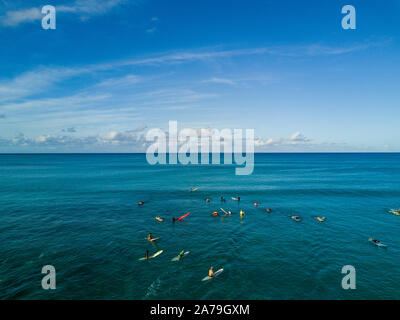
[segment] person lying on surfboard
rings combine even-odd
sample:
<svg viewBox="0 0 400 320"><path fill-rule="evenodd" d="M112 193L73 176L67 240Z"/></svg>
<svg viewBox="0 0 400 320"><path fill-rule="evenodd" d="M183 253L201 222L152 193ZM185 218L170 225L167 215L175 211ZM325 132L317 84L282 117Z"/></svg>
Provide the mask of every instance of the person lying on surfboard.
<svg viewBox="0 0 400 320"><path fill-rule="evenodd" d="M381 243L381 242L372 238L369 239L369 240L377 244L380 243Z"/></svg>
<svg viewBox="0 0 400 320"><path fill-rule="evenodd" d="M209 277L212 278L215 276L213 271L213 267L211 266L209 270Z"/></svg>

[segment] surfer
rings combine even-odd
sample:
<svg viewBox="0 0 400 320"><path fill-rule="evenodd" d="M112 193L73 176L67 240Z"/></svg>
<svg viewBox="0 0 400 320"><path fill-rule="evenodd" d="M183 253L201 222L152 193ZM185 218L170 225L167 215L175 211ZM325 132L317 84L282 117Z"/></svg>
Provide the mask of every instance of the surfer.
<svg viewBox="0 0 400 320"><path fill-rule="evenodd" d="M146 260L149 260L149 252L150 251L146 250L145 257Z"/></svg>
<svg viewBox="0 0 400 320"><path fill-rule="evenodd" d="M267 207L266 212L270 213L272 211L269 207L268 209Z"/></svg>
<svg viewBox="0 0 400 320"><path fill-rule="evenodd" d="M211 266L209 270L209 277L212 278L215 276L213 271L213 267Z"/></svg>
<svg viewBox="0 0 400 320"><path fill-rule="evenodd" d="M258 207L256 206L259 206L259 204L260 203L256 202L255 201L254 206Z"/></svg>
<svg viewBox="0 0 400 320"><path fill-rule="evenodd" d="M179 254L178 256L180 261L184 256L185 252L183 249Z"/></svg>
<svg viewBox="0 0 400 320"><path fill-rule="evenodd" d="M137 205L140 206L144 204L144 202L143 201L139 201Z"/></svg>
<svg viewBox="0 0 400 320"><path fill-rule="evenodd" d="M232 213L229 209L228 211L228 215L231 215Z"/></svg>
<svg viewBox="0 0 400 320"><path fill-rule="evenodd" d="M208 203L211 202L211 199L207 198L205 201Z"/></svg>
<svg viewBox="0 0 400 320"><path fill-rule="evenodd" d="M240 196L238 196L237 199L237 201L240 201Z"/></svg>
<svg viewBox="0 0 400 320"><path fill-rule="evenodd" d="M215 211L211 214L214 216L218 216L218 212L216 211Z"/></svg>
<svg viewBox="0 0 400 320"><path fill-rule="evenodd" d="M371 238L370 238L369 240L377 244L382 242L379 241L375 239Z"/></svg>
<svg viewBox="0 0 400 320"><path fill-rule="evenodd" d="M172 223L175 223L176 220L174 216L172 219Z"/></svg>
<svg viewBox="0 0 400 320"><path fill-rule="evenodd" d="M240 217L243 218L244 214L243 210L240 210Z"/></svg>
<svg viewBox="0 0 400 320"><path fill-rule="evenodd" d="M226 202L225 198L222 196L221 195L221 200L220 198L221 202Z"/></svg>
<svg viewBox="0 0 400 320"><path fill-rule="evenodd" d="M148 241L152 241L153 238L151 233L149 233L148 237Z"/></svg>

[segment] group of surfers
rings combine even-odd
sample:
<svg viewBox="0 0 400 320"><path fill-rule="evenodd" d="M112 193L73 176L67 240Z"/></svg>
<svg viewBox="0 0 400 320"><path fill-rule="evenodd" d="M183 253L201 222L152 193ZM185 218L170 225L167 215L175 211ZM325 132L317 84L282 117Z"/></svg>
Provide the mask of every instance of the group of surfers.
<svg viewBox="0 0 400 320"><path fill-rule="evenodd" d="M183 249L178 255L179 260L180 260L185 256L185 252ZM221 209L224 213L225 217L227 215L231 216L232 212L231 210L226 211L221 208ZM209 270L209 277L214 277L213 267L211 266ZM368 239L376 244L382 244L380 241L372 238ZM150 232L147 238L150 242L154 241L154 239L151 233ZM245 215L244 210L240 210L239 214L242 219ZM316 217L317 220L321 222L325 221L325 217ZM146 250L145 257L146 260L150 259L149 258L149 252L150 251ZM294 220L299 221L301 220L301 218L297 216L293 216ZM226 199L222 196L221 195L220 201L222 202L226 202ZM211 214L214 216L218 216L219 215L217 211L215 211ZM139 203L138 201L138 206L144 205L144 201L140 201ZM267 211L269 213L273 211L269 208L266 208L266 213ZM256 202L255 201L254 206L258 207L260 203ZM236 197L238 198L232 198L235 200L240 201L240 196ZM204 200L208 203L212 201L208 198ZM174 223L178 220L173 217L172 222ZM396 212L400 214L400 209L397 210L392 210ZM163 219L159 217L157 217L159 221L163 221ZM191 192L196 190L195 189L191 189Z"/></svg>

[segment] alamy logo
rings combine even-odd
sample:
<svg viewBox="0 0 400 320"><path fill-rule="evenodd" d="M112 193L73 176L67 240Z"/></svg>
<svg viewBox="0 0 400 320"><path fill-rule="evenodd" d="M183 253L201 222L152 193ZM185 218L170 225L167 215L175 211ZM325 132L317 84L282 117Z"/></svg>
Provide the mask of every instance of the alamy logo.
<svg viewBox="0 0 400 320"><path fill-rule="evenodd" d="M346 14L347 15L342 18L342 28L346 30L351 29L356 29L356 11L354 6L350 5L344 5L341 10L342 14Z"/></svg>
<svg viewBox="0 0 400 320"><path fill-rule="evenodd" d="M342 273L347 275L343 277L342 282L342 288L346 290L351 289L356 289L356 271L353 265L344 265L341 271Z"/></svg>
<svg viewBox="0 0 400 320"><path fill-rule="evenodd" d="M223 147L223 164L233 164L233 159L236 165L243 166L235 169L236 175L251 175L254 169L254 129L246 129L246 134L244 138L242 129L225 129L221 130L213 129L184 129L178 132L178 128L177 121L169 121L169 132L165 132L160 129L152 129L147 132L146 139L147 142L154 142L147 149L146 156L148 163L152 165L159 164L167 164L167 154L169 164L177 164L178 162L182 164L199 164L199 153L200 155L200 164L210 164L210 155L212 164L216 165L221 164L221 150Z"/></svg>
<svg viewBox="0 0 400 320"><path fill-rule="evenodd" d="M47 265L42 268L42 274L46 274L43 278L41 283L44 290L47 290L52 289L52 290L56 289L56 271L53 265Z"/></svg>
<svg viewBox="0 0 400 320"><path fill-rule="evenodd" d="M42 7L42 14L46 15L42 18L42 28L46 30L51 29L56 29L56 10L54 6L50 5L47 5Z"/></svg>

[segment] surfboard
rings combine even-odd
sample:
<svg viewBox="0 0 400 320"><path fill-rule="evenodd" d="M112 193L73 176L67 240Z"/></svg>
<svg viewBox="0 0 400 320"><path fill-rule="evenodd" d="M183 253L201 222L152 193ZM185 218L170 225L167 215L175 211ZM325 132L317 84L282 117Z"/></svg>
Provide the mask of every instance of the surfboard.
<svg viewBox="0 0 400 320"><path fill-rule="evenodd" d="M177 261L181 260L179 255L177 256L170 260L173 261ZM185 252L184 251L184 256L182 258L189 254L191 252L189 251Z"/></svg>
<svg viewBox="0 0 400 320"><path fill-rule="evenodd" d="M232 197L232 200L238 200L238 198L236 198Z"/></svg>
<svg viewBox="0 0 400 320"><path fill-rule="evenodd" d="M219 209L226 214L227 216L228 214L228 212L227 212L222 208Z"/></svg>
<svg viewBox="0 0 400 320"><path fill-rule="evenodd" d="M150 256L149 257L148 259L151 259L156 257L162 253L163 253L163 250L161 250L159 251L154 254ZM140 258L139 261L147 260L146 259L145 257L144 257Z"/></svg>
<svg viewBox="0 0 400 320"><path fill-rule="evenodd" d="M374 241L370 240L368 240L377 246L382 247L387 247L385 244L381 243L375 243Z"/></svg>
<svg viewBox="0 0 400 320"><path fill-rule="evenodd" d="M181 217L175 220L178 221L179 221L183 219L189 215L191 213L188 213L186 214Z"/></svg>
<svg viewBox="0 0 400 320"><path fill-rule="evenodd" d="M214 278L221 274L224 270L222 267L221 269L220 269L214 273L214 277L211 277L207 276L202 279L202 281L206 281Z"/></svg>
<svg viewBox="0 0 400 320"><path fill-rule="evenodd" d="M199 189L199 187L197 187L192 189L189 191L193 192Z"/></svg>
<svg viewBox="0 0 400 320"><path fill-rule="evenodd" d="M165 220L163 218L159 217L155 217L156 220L160 222L163 222Z"/></svg>

